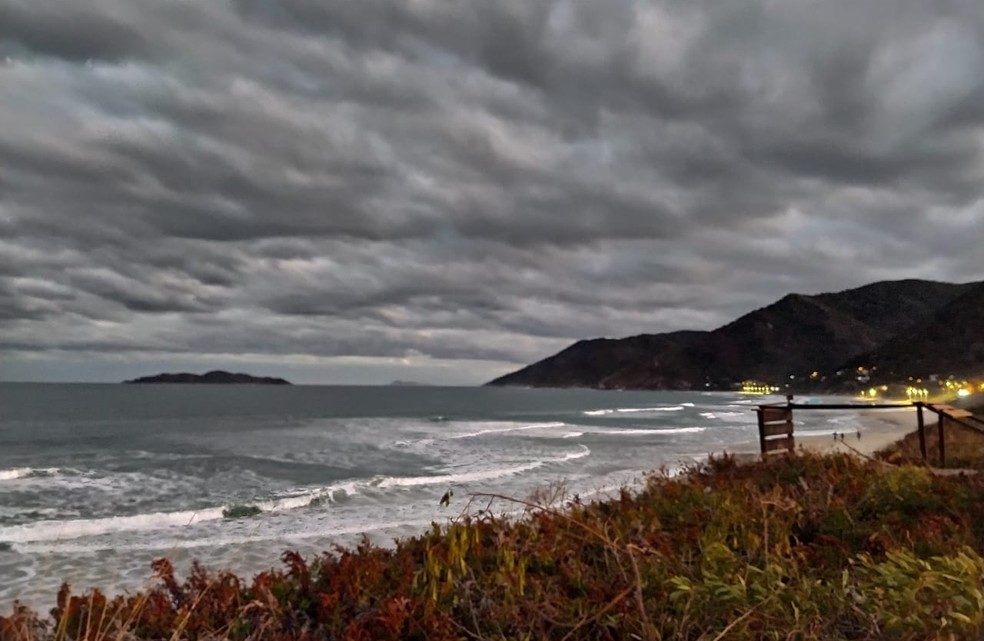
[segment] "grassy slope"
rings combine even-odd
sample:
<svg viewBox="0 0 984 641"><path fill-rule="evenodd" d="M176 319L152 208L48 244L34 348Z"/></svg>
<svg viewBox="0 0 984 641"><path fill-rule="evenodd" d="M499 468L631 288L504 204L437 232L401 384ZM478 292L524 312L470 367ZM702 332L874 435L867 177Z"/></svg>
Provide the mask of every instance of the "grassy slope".
<svg viewBox="0 0 984 641"><path fill-rule="evenodd" d="M561 511L531 508L527 518L513 523L489 516L448 525L387 550L366 546L305 561L294 554L284 554L285 569L245 581L228 574L209 575L201 569L180 584L165 561L157 563L161 586L148 593L107 602L101 595L61 596L51 620L41 620L24 610L0 621L0 639L219 638L310 639L872 639L976 638L984 628L984 510L984 477L935 477L922 468L860 462L847 456L801 456L742 467L725 458L676 480L653 476L644 491L600 503L571 503Z"/></svg>
<svg viewBox="0 0 984 641"><path fill-rule="evenodd" d="M951 421L946 421L944 441L946 452L945 466L940 463L939 456L937 415L926 411L925 416L926 425L924 433L928 463L935 467L984 469L984 434ZM918 430L914 430L895 443L877 454L878 458L893 464L921 464L922 460ZM984 417L984 408L976 405L979 399L974 398L968 403L954 403L974 413L979 418Z"/></svg>

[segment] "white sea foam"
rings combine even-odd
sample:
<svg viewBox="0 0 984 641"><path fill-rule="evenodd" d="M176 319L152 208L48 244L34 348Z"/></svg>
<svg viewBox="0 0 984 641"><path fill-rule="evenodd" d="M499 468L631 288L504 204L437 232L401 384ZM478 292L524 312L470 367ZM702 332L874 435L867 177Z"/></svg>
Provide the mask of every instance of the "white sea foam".
<svg viewBox="0 0 984 641"><path fill-rule="evenodd" d="M21 478L31 473L32 468L15 468L9 469L0 470L0 480L12 480Z"/></svg>
<svg viewBox="0 0 984 641"><path fill-rule="evenodd" d="M91 519L81 519L50 521L39 521L34 523L0 528L0 541L11 543L34 541L48 541L70 539L106 534L114 532L156 530L176 526L185 526L207 520L221 519L223 508L218 507L193 511L163 512Z"/></svg>
<svg viewBox="0 0 984 641"><path fill-rule="evenodd" d="M385 477L376 481L375 485L380 488L399 487L413 487L438 484L460 484L494 479L517 474L539 468L548 464L560 463L578 459L590 455L590 449L581 444L578 452L571 452L555 458L536 460L517 465L490 469L440 475L407 477Z"/></svg>
<svg viewBox="0 0 984 641"><path fill-rule="evenodd" d="M16 468L0 470L0 481L6 481L27 478L51 476L57 475L61 470L58 468L38 468L24 467L22 468Z"/></svg>
<svg viewBox="0 0 984 641"><path fill-rule="evenodd" d="M584 432L576 431L571 431L573 432L569 432L562 435L562 438L576 438L581 436L585 433Z"/></svg>
<svg viewBox="0 0 984 641"><path fill-rule="evenodd" d="M120 542L97 541L90 543L51 541L33 541L13 544L13 548L20 553L44 553L81 554L104 550L148 551L227 546L266 541L290 541L317 538L328 538L354 534L369 533L404 527L422 528L430 525L434 518L384 522L356 523L333 527L323 527L307 530L287 530L265 533L252 532L247 534L204 537L192 539L156 538L152 541Z"/></svg>
<svg viewBox="0 0 984 641"><path fill-rule="evenodd" d="M532 470L542 466L543 462L535 461L530 463L514 466L450 474L428 476L406 477L387 477L379 480L377 486L381 488L400 487L413 487L438 484L466 483L475 481L488 480L508 476Z"/></svg>
<svg viewBox="0 0 984 641"><path fill-rule="evenodd" d="M619 413L637 413L660 412L675 412L684 410L687 407L693 407L694 403L685 403L677 405L666 405L653 407L609 408L590 410L582 412L585 416L604 416Z"/></svg>
<svg viewBox="0 0 984 641"><path fill-rule="evenodd" d="M704 431L707 428L694 426L696 427L686 427L659 429L645 428L604 428L590 431L594 434L613 435L647 435L656 436L670 434L699 433Z"/></svg>
<svg viewBox="0 0 984 641"><path fill-rule="evenodd" d="M539 429L564 427L567 425L562 422L545 422L543 423L521 424L507 424L500 426L487 428L471 432L459 434L452 434L449 438L454 440L467 438L471 438L485 435Z"/></svg>
<svg viewBox="0 0 984 641"><path fill-rule="evenodd" d="M312 501L325 498L334 502L336 493L343 492L347 495L351 496L358 493L358 484L354 481L337 484L315 490L268 501L255 503L264 512L279 512L291 510L311 505Z"/></svg>
<svg viewBox="0 0 984 641"><path fill-rule="evenodd" d="M8 543L65 540L122 532L155 531L175 527L185 527L195 524L224 518L223 512L231 506L223 506L181 511L149 513L89 519L49 520L0 528L0 542ZM347 482L321 488L305 493L273 500L250 503L265 512L282 512L310 505L313 500L324 497L333 500L336 493L342 491L350 495L358 492L356 482Z"/></svg>
<svg viewBox="0 0 984 641"><path fill-rule="evenodd" d="M737 419L745 419L751 422L753 415L749 412L703 412L699 415L710 420L729 420L733 421Z"/></svg>

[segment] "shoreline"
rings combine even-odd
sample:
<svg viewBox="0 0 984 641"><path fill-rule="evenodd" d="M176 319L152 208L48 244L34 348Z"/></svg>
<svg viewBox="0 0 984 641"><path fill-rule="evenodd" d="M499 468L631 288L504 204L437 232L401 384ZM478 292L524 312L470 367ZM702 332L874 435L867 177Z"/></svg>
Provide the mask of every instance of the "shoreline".
<svg viewBox="0 0 984 641"><path fill-rule="evenodd" d="M849 453L871 456L903 439L908 434L916 431L917 427L915 408L911 410L870 410L870 416L862 417L856 430L843 432L845 436L843 444L839 439L835 440L833 434L823 435L798 435L794 432L796 447L816 454Z"/></svg>

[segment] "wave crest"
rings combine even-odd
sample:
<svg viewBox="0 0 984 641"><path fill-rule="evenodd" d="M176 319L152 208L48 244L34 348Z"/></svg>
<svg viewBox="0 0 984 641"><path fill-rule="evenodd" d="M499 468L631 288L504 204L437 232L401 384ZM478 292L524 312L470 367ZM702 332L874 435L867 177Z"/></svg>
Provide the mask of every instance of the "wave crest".
<svg viewBox="0 0 984 641"><path fill-rule="evenodd" d="M57 475L62 471L58 468L40 468L25 467L19 468L4 469L0 470L0 481L4 481L15 480L25 478L31 478L53 476Z"/></svg>
<svg viewBox="0 0 984 641"><path fill-rule="evenodd" d="M537 429L557 428L567 426L562 422L545 422L543 423L538 423L515 425L505 424L508 426L487 428L471 432L460 434L452 434L449 439L454 440L477 437L485 435Z"/></svg>
<svg viewBox="0 0 984 641"><path fill-rule="evenodd" d="M386 477L376 480L375 485L380 488L399 487L413 487L425 485L463 483L495 479L528 471L539 468L545 465L565 462L578 459L590 455L590 449L583 445L578 446L582 449L555 458L536 460L513 466L440 475L408 477Z"/></svg>
<svg viewBox="0 0 984 641"><path fill-rule="evenodd" d="M673 405L665 405L650 407L606 408L582 411L582 414L588 416L605 416L618 413L623 414L639 413L662 412L675 412L682 411L688 407L694 407L694 403L682 403Z"/></svg>
<svg viewBox="0 0 984 641"><path fill-rule="evenodd" d="M89 519L49 520L0 528L0 541L10 544L62 541L122 532L153 531L177 527L185 527L206 521L221 520L230 506L226 505L192 510L150 513ZM516 474L539 468L545 465L563 463L590 455L590 449L580 444L579 449L554 458L540 459L513 466L431 476L405 477L383 477L365 481L349 481L277 499L249 502L265 513L282 512L305 507L324 499L334 501L337 493L343 492L347 495L357 494L361 489L376 488L382 489L456 483L460 484L493 479Z"/></svg>

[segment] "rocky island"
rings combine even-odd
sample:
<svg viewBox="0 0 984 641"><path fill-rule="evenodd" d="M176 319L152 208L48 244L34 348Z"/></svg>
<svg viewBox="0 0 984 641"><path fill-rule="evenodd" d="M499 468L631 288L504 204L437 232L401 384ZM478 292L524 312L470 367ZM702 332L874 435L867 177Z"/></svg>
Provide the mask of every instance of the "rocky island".
<svg viewBox="0 0 984 641"><path fill-rule="evenodd" d="M201 375L190 373L164 373L123 381L126 384L163 383L190 384L253 384L276 385L290 385L291 383L285 379L273 377L258 377L243 373L235 373L219 370L214 370Z"/></svg>

